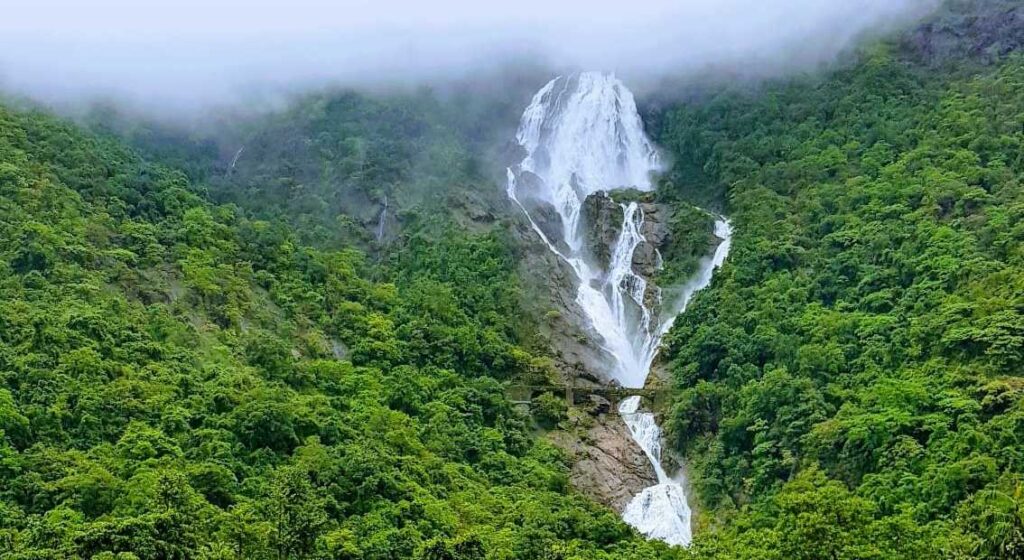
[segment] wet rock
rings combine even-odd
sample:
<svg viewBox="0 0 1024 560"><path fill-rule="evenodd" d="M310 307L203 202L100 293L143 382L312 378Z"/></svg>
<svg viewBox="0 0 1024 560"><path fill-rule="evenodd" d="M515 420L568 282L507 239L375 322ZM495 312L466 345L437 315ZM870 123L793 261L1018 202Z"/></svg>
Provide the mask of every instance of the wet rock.
<svg viewBox="0 0 1024 560"><path fill-rule="evenodd" d="M660 304L660 294L651 280L663 264L659 248L671 242L671 230L668 223L672 216L672 209L665 205L655 203L650 200L650 193L633 190L607 192L598 192L587 198L582 211L588 249L598 263L606 269L610 258L610 253L622 231L624 213L622 205L637 202L644 217L640 230L646 242L639 244L633 254L631 263L634 271L647 280L647 290L644 294L644 304L651 309L657 309Z"/></svg>
<svg viewBox="0 0 1024 560"><path fill-rule="evenodd" d="M518 176L517 195L519 202L529 214L535 224L549 241L560 251L564 253L568 253L568 247L565 242L563 233L564 229L561 216L551 204L539 197L538 193L541 192L541 179L529 171L520 171Z"/></svg>
<svg viewBox="0 0 1024 560"><path fill-rule="evenodd" d="M611 193L599 192L586 197L581 210L581 222L586 231L584 236L587 250L594 260L603 268L608 268L612 249L621 234L621 228L624 215L622 205L613 198L620 192ZM638 204L644 216L641 232L646 241L638 246L632 256L632 264L635 272L646 279L652 278L662 264L659 248L670 241L670 229L668 225L672 212L670 207L644 199ZM637 193L637 195L646 195L650 193Z"/></svg>
<svg viewBox="0 0 1024 560"><path fill-rule="evenodd" d="M646 241L638 246L633 255L632 265L636 273L648 279L652 278L662 266L662 261L659 249L667 244L670 240L670 231L667 221L671 216L671 209L666 206L654 203L641 203L641 209L644 214L644 221L641 228L641 232Z"/></svg>
<svg viewBox="0 0 1024 560"><path fill-rule="evenodd" d="M670 230L668 224L672 211L670 207L656 203L641 203L640 207L644 214L645 219L641 231L645 239L654 246L659 247L666 243L670 235Z"/></svg>
<svg viewBox="0 0 1024 560"><path fill-rule="evenodd" d="M647 279L652 278L661 265L661 261L657 247L654 243L645 243L638 245L633 254L632 259L632 267L634 272Z"/></svg>
<svg viewBox="0 0 1024 560"><path fill-rule="evenodd" d="M601 348L601 336L591 328L588 320L576 301L576 277L570 266L543 245L525 217L519 210L513 214L513 234L519 241L518 257L519 263L519 275L523 284L524 296L521 301L524 313L535 318L538 338L546 342L548 352L563 382L582 380L603 384L607 379L608 364L614 359Z"/></svg>
<svg viewBox="0 0 1024 560"><path fill-rule="evenodd" d="M564 241L563 230L563 223L561 217L551 205L545 203L540 204L528 209L535 223L549 241L555 245L560 251L564 253L568 252L568 247Z"/></svg>
<svg viewBox="0 0 1024 560"><path fill-rule="evenodd" d="M624 215L622 207L611 198L607 193L602 191L592 194L585 199L581 209L581 222L585 232L584 239L587 250L597 264L603 269L607 269L611 256L611 251L621 233L621 227Z"/></svg>

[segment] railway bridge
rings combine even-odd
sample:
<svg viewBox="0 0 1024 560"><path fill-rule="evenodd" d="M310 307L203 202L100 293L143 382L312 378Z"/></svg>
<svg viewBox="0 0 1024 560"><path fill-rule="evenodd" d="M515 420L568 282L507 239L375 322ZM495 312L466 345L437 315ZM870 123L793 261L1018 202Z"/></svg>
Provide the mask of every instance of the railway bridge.
<svg viewBox="0 0 1024 560"><path fill-rule="evenodd" d="M532 407L534 398L542 394L563 395L567 406L575 406L582 403L588 403L590 395L595 395L607 400L610 405L608 413L617 415L620 402L624 399L633 396L641 396L654 403L655 408L662 404L668 393L667 389L652 388L632 389L620 387L565 384L537 385L511 384L505 386L505 394L514 405Z"/></svg>

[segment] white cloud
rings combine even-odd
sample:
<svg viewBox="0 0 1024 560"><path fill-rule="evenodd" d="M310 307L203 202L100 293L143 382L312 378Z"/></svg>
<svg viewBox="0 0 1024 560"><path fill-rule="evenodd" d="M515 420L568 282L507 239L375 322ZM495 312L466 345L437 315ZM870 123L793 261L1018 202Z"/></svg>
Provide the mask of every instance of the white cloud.
<svg viewBox="0 0 1024 560"><path fill-rule="evenodd" d="M934 0L645 0L610 2L603 0L517 0L509 3L481 0L294 0L286 2L215 0L19 0L4 9L0 25L0 79L7 87L54 99L101 94L125 95L148 104L185 106L228 100L246 90L291 87L328 80L352 83L420 80L497 64L508 56L535 55L555 65L615 70L622 74L639 76L684 71L707 65L810 63L829 58L858 34L923 12Z"/></svg>

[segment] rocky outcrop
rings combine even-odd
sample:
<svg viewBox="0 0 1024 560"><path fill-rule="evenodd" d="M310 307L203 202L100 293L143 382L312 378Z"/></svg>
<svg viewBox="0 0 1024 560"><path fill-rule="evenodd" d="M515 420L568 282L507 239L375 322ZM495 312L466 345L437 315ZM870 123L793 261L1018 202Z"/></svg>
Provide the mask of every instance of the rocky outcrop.
<svg viewBox="0 0 1024 560"><path fill-rule="evenodd" d="M590 426L579 426L572 432L558 432L551 435L555 444L567 451L572 459L570 481L577 490L599 502L621 512L633 497L647 487L657 483L657 478L652 466L643 451L629 435L628 429L618 416L601 415L596 418L587 416L582 422L591 422Z"/></svg>
<svg viewBox="0 0 1024 560"><path fill-rule="evenodd" d="M663 264L660 249L672 240L668 223L673 213L670 206L654 202L651 193L640 193L636 191L625 191L624 194L631 198L636 198L644 217L641 232L646 241L638 245L632 256L632 268L635 273L648 280L648 289L645 295L645 304L653 310L659 306L659 293L652 279ZM590 195L585 199L581 212L586 248L592 259L604 269L608 267L612 250L621 233L624 214L623 202L616 200L617 192L608 193L603 191Z"/></svg>
<svg viewBox="0 0 1024 560"><path fill-rule="evenodd" d="M641 231L646 241L638 246L633 256L633 268L635 272L648 279L652 278L661 267L662 263L660 248L664 247L670 240L670 230L668 226L668 221L671 216L672 210L666 205L650 202L642 202L640 207L644 214L644 222Z"/></svg>
<svg viewBox="0 0 1024 560"><path fill-rule="evenodd" d="M599 192L589 196L585 199L581 209L581 220L584 231L584 238L586 249L593 260L603 269L608 269L611 256L611 251L621 233L621 227L623 219L623 209L605 192Z"/></svg>
<svg viewBox="0 0 1024 560"><path fill-rule="evenodd" d="M1013 52L1024 48L1024 7L1016 0L978 0L971 2L949 2L937 13L912 31L903 36L903 46L927 64L938 65L954 62L962 65L964 59L972 59L985 64L992 64Z"/></svg>
<svg viewBox="0 0 1024 560"><path fill-rule="evenodd" d="M590 195L585 199L581 212L582 222L585 232L586 247L593 260L605 269L608 267L611 251L621 233L624 211L622 203L615 200L612 194L603 191ZM641 233L647 241L638 246L633 255L633 266L635 272L646 278L651 278L661 266L661 259L658 249L670 240L670 229L668 225L672 212L671 207L654 202L647 196L638 202L644 217Z"/></svg>
<svg viewBox="0 0 1024 560"><path fill-rule="evenodd" d="M604 374L610 357L594 342L600 336L590 330L588 321L576 302L576 277L570 266L540 242L526 218L519 213L513 216L512 234L519 240L518 246L519 276L522 282L524 297L521 303L525 314L533 318L538 343L542 343L553 361L561 382L568 382L601 384L610 381Z"/></svg>
<svg viewBox="0 0 1024 560"><path fill-rule="evenodd" d="M561 216L549 203L537 197L536 193L541 192L540 183L541 179L531 172L523 170L519 173L518 178L519 184L517 190L519 194L519 202L533 220L534 224L540 229L549 242L553 243L558 250L564 253L569 252L563 237L563 224Z"/></svg>

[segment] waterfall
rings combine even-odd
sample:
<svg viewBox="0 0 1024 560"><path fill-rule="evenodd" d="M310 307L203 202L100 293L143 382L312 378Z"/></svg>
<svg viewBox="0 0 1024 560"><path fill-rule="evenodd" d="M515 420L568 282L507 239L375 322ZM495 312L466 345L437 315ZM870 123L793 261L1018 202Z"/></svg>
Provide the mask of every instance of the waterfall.
<svg viewBox="0 0 1024 560"><path fill-rule="evenodd" d="M645 412L638 412L641 397L635 396L623 400L619 407L619 411L633 438L641 447L654 467L659 484L645 489L628 503L623 513L624 521L635 527L648 537L658 539L674 545L688 545L692 538L690 519L691 513L682 484L669 478L661 464L660 428L656 425L654 414Z"/></svg>
<svg viewBox="0 0 1024 560"><path fill-rule="evenodd" d="M525 212L533 228L552 251L570 265L576 276L578 288L576 300L601 338L600 344L615 363L609 374L625 387L642 387L657 348L661 325L654 324L652 311L644 305L645 280L632 271L632 254L642 241L643 213L636 203L624 204L621 234L611 252L613 258L607 272L587 261L584 249L584 232L579 220L584 200L591 194L616 188L630 187L643 191L653 190L651 175L662 168L658 152L645 135L632 93L614 76L591 71L554 79L541 89L524 112L517 134L517 141L527 154L519 164L509 169L507 191L510 199ZM561 239L550 239L523 204L523 198L552 206L561 218ZM526 185L519 179L528 173L538 179ZM559 242L564 243L566 251L558 250Z"/></svg>
<svg viewBox="0 0 1024 560"><path fill-rule="evenodd" d="M662 292L633 270L633 255L643 239L644 212L637 202L618 204L623 213L619 236L610 248L607 270L589 261L585 248L585 233L580 221L584 200L594 193L628 187L643 191L653 190L652 175L663 168L658 152L646 136L632 93L614 75L588 72L555 78L538 91L523 114L516 137L527 156L507 170L507 196L525 214L534 232L553 253L569 265L576 276L576 300L600 340L596 341L610 357L609 375L626 388L643 388L663 336L694 293L706 286L730 249L731 228L726 220L716 220L716 233L723 241L711 256L702 260L698 274L685 286L675 304L659 312L648 305L648 298L660 302ZM628 504L622 518L647 536L686 546L691 540L690 513L683 487L666 474L661 464L660 430L652 413L639 412L640 396L624 400L619 410L631 434L649 458L660 483L644 490ZM561 221L561 232L546 232L528 208L538 205L553 208Z"/></svg>
<svg viewBox="0 0 1024 560"><path fill-rule="evenodd" d="M623 512L623 520L648 537L658 539L674 545L687 545L692 541L691 522L691 510L687 502L682 481L672 479L665 472L661 462L661 431L652 412L639 412L641 397L634 396L623 400L619 407L619 412L630 432L631 436L644 451L654 468L658 481L657 485L646 488L629 502ZM724 261L731 247L732 228L726 220L720 219L715 221L715 234L722 240L710 257L703 259L696 275L683 289L679 304L679 312L684 311L693 295L710 283L713 273ZM663 324L661 335L670 329L675 314Z"/></svg>
<svg viewBox="0 0 1024 560"><path fill-rule="evenodd" d="M228 171L228 174L231 174L234 170L239 159L244 151L245 147L244 145L237 150L230 163Z"/></svg>
<svg viewBox="0 0 1024 560"><path fill-rule="evenodd" d="M383 206L378 219L378 223L376 237L377 242L381 242L384 238L388 207L388 196L385 194L383 198Z"/></svg>

